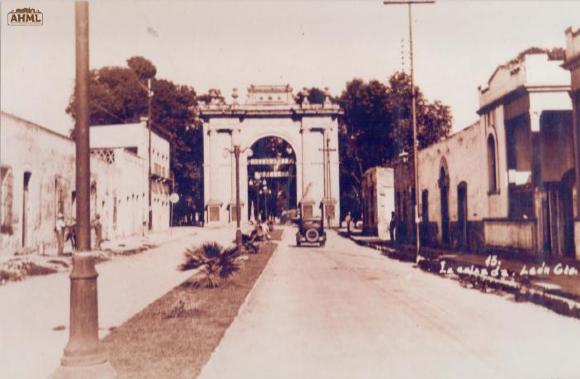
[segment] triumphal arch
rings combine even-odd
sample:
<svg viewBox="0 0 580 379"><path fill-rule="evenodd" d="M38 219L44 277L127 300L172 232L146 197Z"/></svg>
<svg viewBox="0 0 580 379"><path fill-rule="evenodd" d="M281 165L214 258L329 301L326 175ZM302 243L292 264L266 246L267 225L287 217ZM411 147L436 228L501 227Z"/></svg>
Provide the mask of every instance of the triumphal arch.
<svg viewBox="0 0 580 379"><path fill-rule="evenodd" d="M203 121L204 143L204 196L206 225L215 225L236 222L236 189L239 189L241 221L273 219L284 221L296 216L299 211L305 217L323 217L328 226L336 226L339 222L339 190L338 117L340 112L339 107L326 98L323 104L310 104L306 98L298 104L290 85L251 85L248 89L245 103L238 102L237 89L232 92L232 100L228 102L217 96L201 108L200 114ZM239 152L239 180L236 176L236 145Z"/></svg>

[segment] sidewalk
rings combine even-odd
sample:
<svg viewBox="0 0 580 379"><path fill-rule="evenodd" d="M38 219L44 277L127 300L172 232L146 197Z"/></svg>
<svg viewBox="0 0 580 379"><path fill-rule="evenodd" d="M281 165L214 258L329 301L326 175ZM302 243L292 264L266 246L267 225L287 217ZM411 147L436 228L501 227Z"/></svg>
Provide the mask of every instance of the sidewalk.
<svg viewBox="0 0 580 379"><path fill-rule="evenodd" d="M55 248L45 250L44 254L38 253L3 257L0 261L0 285L6 285L12 282L24 280L37 276L46 275L69 270L71 263L71 255L72 253L70 243L67 243L65 250L65 255L59 256ZM116 256L137 254L144 251L161 245L172 239L182 238L187 235L190 235L200 228L185 227L176 227L165 230L153 232L144 236L140 235L136 235L102 242L101 250L98 254L97 264L109 260Z"/></svg>
<svg viewBox="0 0 580 379"><path fill-rule="evenodd" d="M2 307L0 314L0 378L47 378L58 365L68 338L70 280L67 271L53 275L34 277L24 281L11 283L0 287L0 303ZM98 281L100 338L104 337L111 329L120 325L149 304L186 279L192 273L178 271L177 266L181 263L183 251L188 247L212 240L225 244L232 240L233 232L231 228L217 229L183 228L183 232L153 235L147 241L163 244L137 255L116 258L97 265ZM125 247L131 246L128 240Z"/></svg>
<svg viewBox="0 0 580 379"><path fill-rule="evenodd" d="M559 313L580 318L580 261L569 258L524 256L506 253L476 254L469 252L454 251L423 247L422 256L425 260L420 264L420 268L444 276L460 280L462 285L480 289L484 291L499 289L513 294L519 299L525 299L549 308ZM349 236L343 231L340 236L348 238L360 245L370 247L380 251L388 257L408 262L416 262L415 245L400 245L394 246L388 241L381 240L374 236L363 236L354 232Z"/></svg>

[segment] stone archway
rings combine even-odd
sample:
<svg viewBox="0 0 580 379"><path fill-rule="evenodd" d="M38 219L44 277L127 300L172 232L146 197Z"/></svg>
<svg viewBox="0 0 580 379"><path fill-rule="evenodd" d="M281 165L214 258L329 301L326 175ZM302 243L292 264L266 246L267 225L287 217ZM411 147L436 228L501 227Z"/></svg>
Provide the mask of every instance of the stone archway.
<svg viewBox="0 0 580 379"><path fill-rule="evenodd" d="M279 137L290 145L295 156L296 180L296 197L302 211L308 210L314 216L322 216L321 204L325 204L325 214L330 215L331 226L338 226L340 203L338 140L338 122L339 108L328 100L323 105L296 104L290 86L250 86L245 104L237 103L237 90L232 96L234 101L228 104L220 99L201 107L201 117L204 122L204 183L205 219L208 224L221 224L234 221L229 211L235 203L235 157L227 152L237 145L245 152L240 157L240 173L239 182L241 210L241 215L249 215L251 203L249 197L249 168L253 160L247 153L254 143L265 137Z"/></svg>
<svg viewBox="0 0 580 379"><path fill-rule="evenodd" d="M457 187L457 225L458 247L463 249L467 248L469 244L468 227L468 187L466 182L462 180Z"/></svg>

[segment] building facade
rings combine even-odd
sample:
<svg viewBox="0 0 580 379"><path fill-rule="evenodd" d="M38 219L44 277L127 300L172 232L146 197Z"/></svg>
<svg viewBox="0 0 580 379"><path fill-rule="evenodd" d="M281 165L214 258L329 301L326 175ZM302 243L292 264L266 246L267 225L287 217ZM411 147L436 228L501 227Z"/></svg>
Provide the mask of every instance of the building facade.
<svg viewBox="0 0 580 379"><path fill-rule="evenodd" d="M394 180L392 168L378 167L373 167L364 173L361 189L363 212L363 233L370 235L376 235L382 239L387 239L389 235L389 224L392 218L392 214L395 210L394 199Z"/></svg>
<svg viewBox="0 0 580 379"><path fill-rule="evenodd" d="M486 85L479 88L480 105L478 122L419 152L419 204L421 235L424 244L472 251L507 249L549 256L576 257L579 244L575 232L576 187L577 151L575 147L570 96L570 75L562 68L563 58L562 51L530 49L494 71ZM401 206L401 218L405 219L405 211L413 207L414 197ZM403 188L396 184L396 196L403 197ZM411 177L407 169L406 177Z"/></svg>
<svg viewBox="0 0 580 379"><path fill-rule="evenodd" d="M13 115L1 112L0 129L0 255L9 256L18 253L44 252L55 251L56 243L55 226L58 213L62 213L67 224L73 224L76 213L75 174L75 143L67 137ZM125 134L125 125L118 125L113 129L101 128L95 137L91 129L91 181L90 185L91 221L99 214L103 228L103 238L110 239L145 233L147 216L147 159L139 155L132 145L123 146L114 134ZM159 230L169 226L169 205L165 189L154 204L155 225ZM169 153L167 141L159 141L159 152ZM138 127L127 127L137 133L145 126L137 123ZM169 176L167 163L164 176Z"/></svg>
<svg viewBox="0 0 580 379"><path fill-rule="evenodd" d="M573 139L576 153L575 158L575 163L576 189L580 189L580 29L573 30L572 28L568 28L565 33L566 37L566 60L563 67L570 71L571 86L570 95L572 102L573 114L572 112L573 134ZM577 253L576 256L579 257L578 251L580 250L580 201L576 200L574 210L574 224L575 244Z"/></svg>
<svg viewBox="0 0 580 379"><path fill-rule="evenodd" d="M253 218L254 197L259 207L275 202L270 198L278 194L266 190L267 197L256 188L255 195L252 188L256 179L249 172L253 173L268 185L279 178L292 178L292 187L289 192L295 193L296 204L289 204L288 208L299 208L305 217L320 217L324 209L325 221L331 226L338 226L340 203L338 140L338 129L337 118L340 112L338 106L331 104L328 97L324 104L296 104L291 86L252 86L248 88L246 101L243 105L237 102L238 92L234 91L232 104L217 100L201 107L201 116L204 121L204 195L206 224L215 225L236 222L236 161L233 152L235 145L242 149L239 160L239 188L242 222ZM287 150L285 158L276 157L262 158L248 154L267 138L275 138L283 142ZM286 168L278 169L281 165Z"/></svg>
<svg viewBox="0 0 580 379"><path fill-rule="evenodd" d="M159 231L169 228L170 222L170 198L173 188L170 169L170 142L155 132L149 133L146 122L142 121L138 123L118 125L102 125L90 127L91 149L116 150L122 157L122 162L139 161L138 167L122 169L127 172L134 170L139 173L135 180L123 181L119 187L123 193L124 198L136 199L145 204L144 217L140 222L148 224L148 207L149 199L148 194L149 184L147 179L149 175L149 137L151 137L151 205L152 215L151 226L153 231ZM137 214L131 217L137 218Z"/></svg>
<svg viewBox="0 0 580 379"><path fill-rule="evenodd" d="M478 111L485 136L486 155L482 155L487 165L487 213L484 223L486 246L510 247L547 255L564 256L575 256L574 226L572 210L575 196L575 153L573 138L571 103L568 92L570 88L569 74L561 68L563 56L549 52L532 52L521 55L515 60L497 68L486 86L480 88L480 107Z"/></svg>
<svg viewBox="0 0 580 379"><path fill-rule="evenodd" d="M0 255L11 255L17 252L41 251L56 246L55 225L58 212L63 213L67 220L71 220L73 208L72 195L75 185L74 144L66 137L12 115L2 112L0 118Z"/></svg>

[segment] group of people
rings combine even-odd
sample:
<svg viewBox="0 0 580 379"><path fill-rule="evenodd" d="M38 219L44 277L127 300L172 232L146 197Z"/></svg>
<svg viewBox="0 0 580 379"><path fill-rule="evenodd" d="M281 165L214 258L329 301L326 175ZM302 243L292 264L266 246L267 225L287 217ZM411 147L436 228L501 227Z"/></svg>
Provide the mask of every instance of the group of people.
<svg viewBox="0 0 580 379"><path fill-rule="evenodd" d="M77 249L76 219L73 218L68 224L65 222L63 213L58 213L55 228L58 255L63 255L65 243L70 240L71 244L71 248L73 251ZM102 224L100 220L100 215L97 214L91 223L91 227L95 230L95 249L100 250L101 249L102 239Z"/></svg>
<svg viewBox="0 0 580 379"><path fill-rule="evenodd" d="M250 234L249 239L250 242L265 241L270 240L270 228L269 223L263 222L258 221Z"/></svg>

